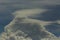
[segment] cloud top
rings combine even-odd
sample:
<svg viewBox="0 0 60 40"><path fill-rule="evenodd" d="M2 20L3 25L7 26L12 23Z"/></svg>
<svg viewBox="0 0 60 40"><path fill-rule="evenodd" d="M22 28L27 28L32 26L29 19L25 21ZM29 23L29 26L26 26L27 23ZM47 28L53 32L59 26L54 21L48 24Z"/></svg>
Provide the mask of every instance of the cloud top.
<svg viewBox="0 0 60 40"><path fill-rule="evenodd" d="M41 9L35 8L37 9L29 9L19 10L13 13L14 16L23 17L34 16L41 13L48 10L44 9Z"/></svg>

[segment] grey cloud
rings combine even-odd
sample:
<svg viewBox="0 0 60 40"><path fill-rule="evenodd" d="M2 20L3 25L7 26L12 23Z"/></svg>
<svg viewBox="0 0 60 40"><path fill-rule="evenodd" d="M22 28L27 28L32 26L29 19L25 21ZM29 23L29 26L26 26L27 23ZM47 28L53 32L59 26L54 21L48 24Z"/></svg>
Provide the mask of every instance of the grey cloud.
<svg viewBox="0 0 60 40"><path fill-rule="evenodd" d="M52 5L60 5L60 1L59 0L56 1L56 0L43 0L43 1L40 1L40 0L37 1L21 1L21 0L0 0L0 8L1 10L0 11L2 12L0 14L3 12L4 12L3 14L5 15L9 13L9 14L17 10L20 10L20 9L26 9L26 8L29 9L29 8L42 8L42 7L45 7L47 4L48 6L52 6ZM8 12L8 10L11 10ZM7 17L9 17L7 16ZM6 10L6 11L5 10ZM5 11L5 12L4 11ZM6 12L6 13L5 12ZM5 13L5 14L4 13ZM11 17L11 16L10 16ZM12 19L11 20L12 20ZM6 22L5 23L6 23Z"/></svg>
<svg viewBox="0 0 60 40"><path fill-rule="evenodd" d="M38 13L39 14L39 12L43 11L44 12L43 10L39 10L39 9L28 9L27 11L29 12L26 12L26 10L22 10L22 12L20 12L21 10L13 13L16 13L15 15L17 16L15 16L15 18L5 28L4 32L2 34L0 38L1 38L1 40L20 40L20 39L23 40L23 39L30 40L32 39L32 40L40 40L44 38L50 38L50 39L47 39L50 40L51 38L54 38L55 40L57 39L57 40L59 40L59 39L57 39L57 37L53 34L47 31L44 26L43 26L40 24L40 20L37 20L37 19L32 19L28 17L28 15L23 16L23 17L19 16L21 13L23 13L22 15L25 13L25 14L27 13L28 14L31 16L30 14L32 13L32 14L37 14ZM19 15L16 15L18 13ZM33 11L31 12L31 10ZM27 18L25 16L27 16ZM33 18L33 15L32 15ZM38 11L40 11L38 12ZM30 13L31 12L31 13ZM42 23L42 22L41 22ZM56 39L55 39L56 38ZM46 39L45 40L46 40Z"/></svg>
<svg viewBox="0 0 60 40"><path fill-rule="evenodd" d="M17 36L17 35L21 38L20 36L22 35L22 36L24 36L25 38L29 38L30 37L32 40L39 40L43 38L50 38L51 37L51 38L55 38L56 36L55 35L47 31L45 28L46 28L40 25L40 21L35 19L31 19L31 18L25 18L25 16L22 17L17 15L17 16L15 16L15 18L12 20L12 22L10 22L10 24L9 24L5 27L5 33L7 33L8 35L10 35L10 37L9 36L10 40L12 40L14 36ZM38 13L37 11L40 9L30 9L30 10L28 10L29 11L28 14L31 14L32 13L33 14L36 12ZM25 12L26 12L26 10L22 10L22 12L20 13L19 12L16 12L19 13L19 15L23 12L23 15L24 13L26 14ZM12 38L10 38L11 36L13 36ZM31 10L34 12L31 12ZM22 31L20 32L20 31ZM20 33L22 33L20 34ZM39 12L40 12L40 11ZM31 13L30 12L31 12ZM12 33L12 34L11 34ZM3 35L3 34L2 34ZM11 35L10 34L11 34ZM20 35L20 36L19 36Z"/></svg>
<svg viewBox="0 0 60 40"><path fill-rule="evenodd" d="M34 1L30 0L0 0L0 3L12 3L10 2L15 3L21 2L26 3L26 2L29 3L27 2L39 4L41 3L43 4L47 4L47 3L52 5L53 4L60 4L60 0L32 0Z"/></svg>

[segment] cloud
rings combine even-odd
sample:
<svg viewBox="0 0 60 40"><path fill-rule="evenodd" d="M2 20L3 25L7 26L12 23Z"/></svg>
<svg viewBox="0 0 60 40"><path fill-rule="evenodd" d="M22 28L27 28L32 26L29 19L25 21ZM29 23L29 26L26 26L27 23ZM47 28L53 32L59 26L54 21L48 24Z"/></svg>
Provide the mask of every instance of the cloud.
<svg viewBox="0 0 60 40"><path fill-rule="evenodd" d="M11 3L18 2L28 2L39 3L39 2L42 3L48 4L46 3L51 4L60 4L60 0L32 0L34 1L30 0L0 0L0 3L8 3L13 2Z"/></svg>
<svg viewBox="0 0 60 40"><path fill-rule="evenodd" d="M56 0L43 0L43 1L40 1L40 0L37 1L35 0L35 1L30 1L30 0L22 1L22 0L0 0L0 8L1 10L0 11L1 13L0 14L3 13L3 14L5 13L6 14L10 13L9 14L17 10L21 10L21 9L33 9L33 8L38 8L40 10L40 13L42 13L47 10L43 10L41 9L41 10L39 8L45 8L45 6L49 6L49 7L53 5L53 6L60 5L60 1L58 0L56 1ZM40 21L40 23L41 25L46 25L52 23L52 22ZM34 15L34 16L29 14L29 17L37 17L38 18L38 17ZM11 31L11 29L10 29L11 27L9 27L10 30L7 30L7 31ZM13 40L13 38L15 38L14 36L10 40ZM37 21L35 20L34 22L39 22L38 20ZM34 11L36 10L34 9L33 13L35 13ZM5 35L3 36L2 38L4 38L4 36L7 36ZM33 21L33 20L29 19L29 22L30 20ZM8 40L11 37L9 36ZM28 16L26 14L24 16ZM21 20L19 18L16 19ZM38 10L36 11L37 14ZM29 11L29 10L26 10L26 11ZM22 11L22 13L25 13ZM13 33L11 34L12 35L12 34L15 34ZM17 15L16 13L15 15ZM22 16L23 14L21 14ZM22 19L24 19L23 17ZM9 13L8 10L9 10ZM20 15L20 14L17 14ZM12 21L15 22L15 21ZM14 23L11 23L14 24ZM44 18L46 18L44 17ZM26 21L28 21L26 20ZM12 31L14 30L14 29ZM9 34L9 35L11 35ZM18 12L18 11L17 11ZM31 12L31 11L30 11ZM4 12L4 13L3 12ZM6 12L6 13L5 12ZM8 17L8 16L7 16ZM18 21L19 22L19 21ZM6 22L5 22L6 23ZM27 24L28 24L28 23ZM9 25L8 26L9 26ZM18 27L19 28L19 27ZM3 35L3 34L2 34ZM8 34L7 34L8 35Z"/></svg>
<svg viewBox="0 0 60 40"><path fill-rule="evenodd" d="M26 10L20 10L20 11L17 11L13 13L15 16L14 19L5 27L5 30L4 30L5 32L2 33L1 37L2 37L2 40L6 39L5 40L20 40L21 39L31 40L32 39L32 40L39 40L44 38L56 38L56 36L53 34L47 31L44 26L41 26L41 24L40 24L40 20L37 20L37 19L32 19L27 16L31 16L32 15L32 18L35 14L38 14L43 11L44 12L44 10L40 10L40 9L26 9ZM27 15L27 14L29 14ZM28 12L27 11L28 11ZM15 14L14 13L15 13ZM26 14L26 15L25 15ZM30 14L31 14L31 15ZM33 14L33 15L32 14ZM19 15L20 15L20 16ZM24 16L23 16L24 15ZM26 18L27 17L27 18Z"/></svg>
<svg viewBox="0 0 60 40"><path fill-rule="evenodd" d="M27 17L30 16L34 16L43 12L47 10L45 9L39 9L35 8L37 9L29 9L19 10L13 13L14 15L20 17L18 16L22 17L26 17L25 16Z"/></svg>

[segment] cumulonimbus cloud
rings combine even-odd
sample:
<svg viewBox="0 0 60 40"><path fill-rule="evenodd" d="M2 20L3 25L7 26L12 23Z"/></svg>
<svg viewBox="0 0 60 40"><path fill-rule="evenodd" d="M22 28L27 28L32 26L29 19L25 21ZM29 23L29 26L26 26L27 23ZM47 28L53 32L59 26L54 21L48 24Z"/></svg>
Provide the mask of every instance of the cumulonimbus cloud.
<svg viewBox="0 0 60 40"><path fill-rule="evenodd" d="M45 39L45 38L58 38L55 35L47 31L44 26L41 26L41 24L42 22L40 20L37 20L37 19L32 19L32 18L29 18L29 16L35 17L37 14L40 14L42 12L47 11L44 9L41 10L41 9L26 9L26 10L20 10L20 11L17 11L13 13L14 14L14 19L5 27L5 32L3 32L0 38L1 38L1 40L40 40L44 38ZM40 22L41 22L41 23Z"/></svg>

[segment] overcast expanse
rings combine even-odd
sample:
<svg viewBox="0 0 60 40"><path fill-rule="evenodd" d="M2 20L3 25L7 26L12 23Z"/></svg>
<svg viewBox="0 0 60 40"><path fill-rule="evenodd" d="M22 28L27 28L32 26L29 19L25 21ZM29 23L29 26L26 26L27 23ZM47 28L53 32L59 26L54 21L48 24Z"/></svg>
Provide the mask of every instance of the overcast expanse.
<svg viewBox="0 0 60 40"><path fill-rule="evenodd" d="M14 27L14 26L11 27L10 24L13 25L13 24L16 24L14 23L15 21L14 20L19 18L22 18L23 17L23 19L25 20L24 18L26 17L26 18L28 18L28 24L29 22L33 24L36 22L36 23L39 23L40 25L44 27L42 29L45 28L48 34L51 35L51 34L54 35L54 37L56 36L56 37L59 37L60 36L60 0L0 0L0 34L3 35L2 39L3 38L3 40L4 40L4 38L3 37L8 36L6 34L8 34L9 32L8 32L8 27L10 31L14 31L14 29L12 27ZM13 35L13 36L17 36L12 32L12 34L11 35ZM14 39L9 39L9 40L14 40ZM20 33L17 30L16 32ZM33 22L30 22L30 21L33 21ZM8 39L5 39L5 40L8 40ZM39 39L36 39L36 40L39 40ZM15 18L17 16L17 18ZM34 22L33 20L35 20ZM18 22L20 22L19 20ZM11 22L13 23L11 24ZM15 28L17 28L17 26ZM10 38L11 36L9 36ZM34 38L33 40L35 40ZM35 24L38 25L38 24ZM29 21L29 20L31 20ZM7 26L9 26L7 27ZM52 33L50 34L50 33ZM45 37L47 37L45 36ZM22 21L23 22L23 21ZM26 22L26 21L25 21ZM11 28L12 28L12 29ZM19 29L18 29L19 30ZM10 35L10 34L9 34ZM13 34L14 34L14 35ZM15 38L15 37L14 37ZM29 39L29 38L28 38ZM17 40L17 39L16 39ZM18 39L19 40L19 39ZM30 39L31 40L31 39ZM58 40L59 40L59 39Z"/></svg>

